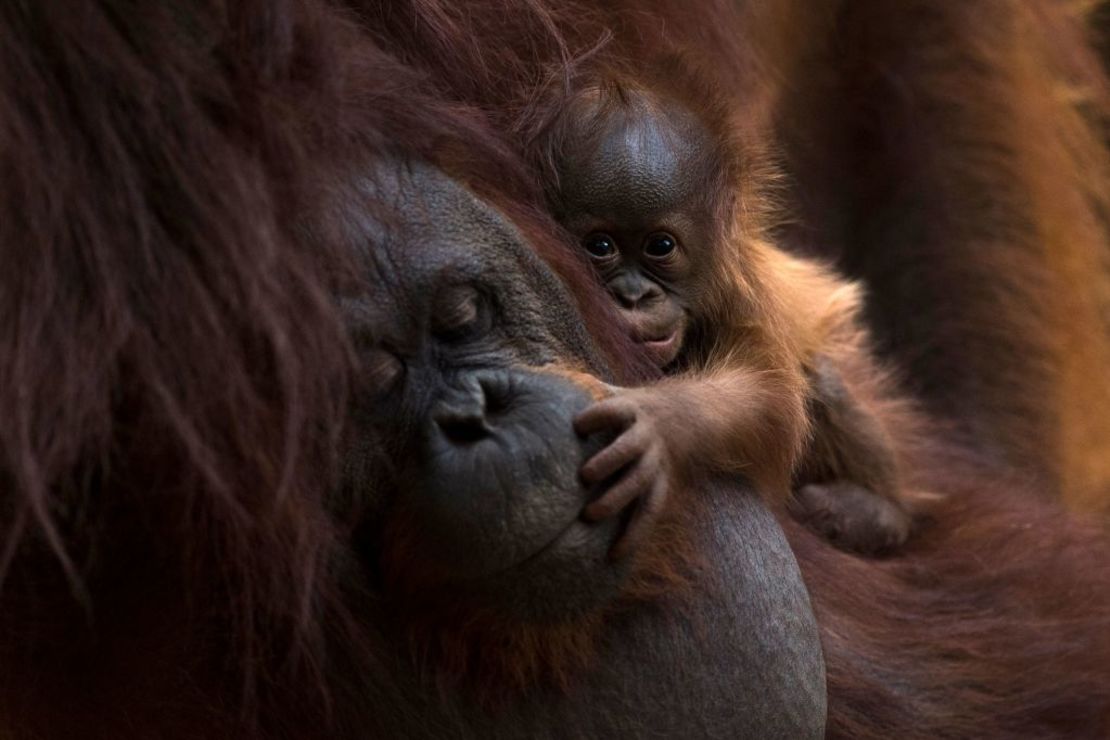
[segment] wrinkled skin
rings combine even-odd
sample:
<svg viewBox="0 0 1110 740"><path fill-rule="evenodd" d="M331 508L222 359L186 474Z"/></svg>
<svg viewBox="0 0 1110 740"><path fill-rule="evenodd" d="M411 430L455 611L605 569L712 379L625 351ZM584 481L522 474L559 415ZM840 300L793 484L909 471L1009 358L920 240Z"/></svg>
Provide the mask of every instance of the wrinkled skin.
<svg viewBox="0 0 1110 740"><path fill-rule="evenodd" d="M606 554L620 532L620 519L584 522L580 512L597 492L580 484L577 467L601 443L574 434L571 419L592 400L586 389L552 367L572 365L604 377L605 371L561 285L495 211L437 172L420 165L398 173L387 168L361 191L397 191L398 217L388 232L371 220L347 218L347 237L365 256L369 289L344 301L365 362L376 369L360 392L356 456L367 456L349 489L380 492L381 527L367 536L381 548L367 550L367 558L390 549L391 521L407 521L406 537L420 541L420 556L446 589L464 585L473 600L515 620L557 622L612 603L627 583L629 563L614 563ZM643 604L602 627L596 660L575 676L568 693L540 687L485 713L466 699L466 688L436 701L436 690L417 679L408 656L396 653L392 672L366 677L370 706L386 701L411 705L413 712L379 713L380 731L410 737L603 737L686 736L692 731L726 737L821 737L825 718L824 668L817 630L797 566L779 528L755 496L706 485L706 513L691 524L698 549L712 554L680 613ZM389 472L373 464L369 449L389 449L391 459L405 461ZM381 639L392 646L402 642L387 630Z"/></svg>

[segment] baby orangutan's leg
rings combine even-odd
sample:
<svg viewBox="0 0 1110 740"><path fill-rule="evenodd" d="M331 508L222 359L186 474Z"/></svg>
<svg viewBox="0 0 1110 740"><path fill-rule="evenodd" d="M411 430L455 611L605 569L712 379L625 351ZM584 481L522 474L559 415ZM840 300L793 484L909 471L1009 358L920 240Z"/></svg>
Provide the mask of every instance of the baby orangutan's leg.
<svg viewBox="0 0 1110 740"><path fill-rule="evenodd" d="M796 490L788 508L796 518L825 536L841 549L867 554L877 554L891 551L903 545L911 532L912 520L902 488L893 439L882 419L877 402L869 403L866 395L850 388L839 369L827 357L819 357L810 376L811 384L808 404L811 426L811 442L795 475Z"/></svg>

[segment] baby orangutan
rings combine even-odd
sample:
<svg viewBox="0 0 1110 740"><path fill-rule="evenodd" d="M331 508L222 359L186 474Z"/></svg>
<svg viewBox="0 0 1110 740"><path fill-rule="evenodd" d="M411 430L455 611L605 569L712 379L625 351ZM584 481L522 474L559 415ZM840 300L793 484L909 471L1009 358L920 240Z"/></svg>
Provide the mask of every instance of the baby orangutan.
<svg viewBox="0 0 1110 740"><path fill-rule="evenodd" d="M793 514L846 550L876 554L900 546L910 533L911 517L900 479L898 434L909 434L913 412L890 392L856 317L860 301L857 288L817 264L788 255L760 237L755 167L745 167L729 138L726 111L700 110L631 83L607 82L590 86L575 95L546 133L542 148L549 175L548 194L553 213L581 244L635 338L668 377L653 385L615 391L583 412L575 421L578 433L615 432L615 439L582 466L582 480L609 488L584 511L588 519L609 517L639 501L613 554L616 558L636 547L658 516L668 493L699 473L736 471L747 476L770 502L786 503Z"/></svg>

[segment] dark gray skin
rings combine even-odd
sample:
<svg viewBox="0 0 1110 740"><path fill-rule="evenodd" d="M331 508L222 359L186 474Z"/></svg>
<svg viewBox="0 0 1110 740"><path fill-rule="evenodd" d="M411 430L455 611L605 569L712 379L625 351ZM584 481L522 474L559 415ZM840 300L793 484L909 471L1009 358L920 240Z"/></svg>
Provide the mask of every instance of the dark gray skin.
<svg viewBox="0 0 1110 740"><path fill-rule="evenodd" d="M375 185L362 184L350 207L368 194L379 201L388 196L397 212L389 231L349 210L347 237L366 256L369 290L344 301L370 375L358 404L358 431L349 490L377 497L368 507L379 513L378 530L367 535L374 542L390 518L404 512L426 537L429 557L484 604L514 619L556 622L612 603L626 583L629 561L614 562L607 553L620 532L619 520L585 521L581 510L598 492L581 484L577 468L601 443L572 432L572 418L592 400L581 387L543 369L552 362L573 363L604 379L608 375L562 285L530 251L520 234L487 205L430 167L378 172ZM394 623L385 618L389 596L372 585L364 606L367 619L383 625L377 670L363 671L367 716L351 717L352 735L411 737L709 737L823 737L825 716L824 666L816 623L795 560L777 524L756 496L725 482L690 493L707 498L706 514L693 520L690 534L708 565L681 607L644 604L603 625L596 660L575 676L568 693L540 685L486 710L477 706L465 685L438 691L431 676L416 670ZM398 468L376 463L372 451L384 447Z"/></svg>

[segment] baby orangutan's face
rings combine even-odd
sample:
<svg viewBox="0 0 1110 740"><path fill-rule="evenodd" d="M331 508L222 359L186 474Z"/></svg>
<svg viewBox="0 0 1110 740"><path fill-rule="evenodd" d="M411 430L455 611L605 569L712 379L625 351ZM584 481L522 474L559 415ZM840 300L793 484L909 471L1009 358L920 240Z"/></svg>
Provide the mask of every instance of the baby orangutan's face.
<svg viewBox="0 0 1110 740"><path fill-rule="evenodd" d="M709 135L692 116L677 112L656 111L649 103L644 108L602 114L600 132L589 152L569 152L560 167L560 220L579 240L619 308L634 339L641 343L661 368L671 364L680 353L699 300L706 265L711 259L711 222L695 187L702 179Z"/></svg>

